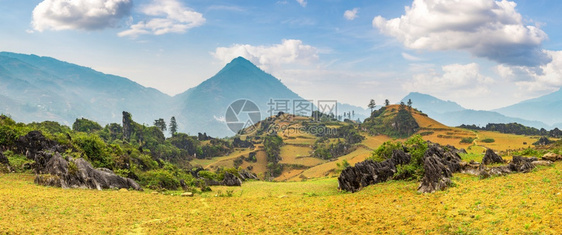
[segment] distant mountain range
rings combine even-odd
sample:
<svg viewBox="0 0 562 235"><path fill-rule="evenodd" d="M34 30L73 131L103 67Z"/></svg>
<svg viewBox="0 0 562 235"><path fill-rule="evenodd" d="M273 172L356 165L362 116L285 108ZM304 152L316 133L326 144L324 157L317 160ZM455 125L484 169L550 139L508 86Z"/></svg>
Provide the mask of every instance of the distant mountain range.
<svg viewBox="0 0 562 235"><path fill-rule="evenodd" d="M114 122L120 123L122 110L130 112L136 121L151 125L155 119L163 118L167 121L175 115L179 126L179 131L191 133L205 132L209 135L223 137L235 134L226 126L225 114L228 106L233 102L240 99L252 100L260 109L262 119L280 110L270 104L272 100L288 100L289 113L293 110L294 100L305 100L297 94L293 92L272 75L266 73L242 57L238 57L228 64L214 76L195 87L173 97L152 88L145 87L126 78L102 73L88 68L46 57L5 52L0 52L0 113L4 113L24 122L51 120L70 125L78 118L82 117L96 121L103 125ZM354 112L353 119L365 119L368 115L368 111L360 107L338 103L338 114L345 112Z"/></svg>
<svg viewBox="0 0 562 235"><path fill-rule="evenodd" d="M401 102L407 103L411 98L413 107L424 112L434 119L448 126L458 126L462 124L484 126L489 123L511 123L515 122L527 126L549 129L562 126L559 123L558 126L547 124L538 120L542 120L537 118L529 120L524 118L525 117L524 113L534 111L527 111L530 109L522 109L518 112L512 112L507 116L508 112L494 111L487 111L466 109L454 102L441 100L430 95L413 92L403 98ZM558 112L561 110L557 110L553 112ZM558 102L562 102L561 98ZM558 118L558 122L562 119ZM515 106L519 107L517 103Z"/></svg>
<svg viewBox="0 0 562 235"><path fill-rule="evenodd" d="M503 114L508 116L512 116L530 120L535 120L543 122L549 125L561 128L562 126L562 90L559 89L558 91L533 99L527 100L513 105L498 109L494 110L495 111Z"/></svg>
<svg viewBox="0 0 562 235"><path fill-rule="evenodd" d="M130 112L136 121L150 125L158 118L164 118L167 122L173 115L177 119L180 131L194 134L201 132L220 137L230 136L234 134L226 125L226 111L230 104L239 99L247 99L253 101L261 112L260 119L280 111L277 100L289 100L285 108L290 113L295 111L295 101L306 100L285 86L280 80L263 71L246 59L239 57L229 63L215 75L195 87L173 97L152 88L145 87L126 78L102 73L89 68L57 60L53 58L5 52L0 52L0 113L7 114L24 122L52 120L70 125L78 118L82 117L96 121L103 125L110 123L120 123L122 110ZM493 111L481 111L466 109L452 101L444 101L429 95L413 92L406 96L402 101L406 102L411 98L414 107L426 113L431 117L449 126L457 126L463 124L475 124L481 126L491 123L505 123L516 122L531 127L550 129L554 127L562 128L562 90L553 93ZM349 112L353 114L351 120L363 119L369 116L369 110L356 106L338 103L337 115ZM316 111L319 107L317 101L312 99Z"/></svg>
<svg viewBox="0 0 562 235"><path fill-rule="evenodd" d="M155 89L144 87L126 78L101 73L92 69L60 61L47 57L0 52L0 91L2 103L0 112L11 115L24 122L51 120L61 122L68 125L73 123L75 119L81 117L90 118L102 123L121 122L122 111L126 110L134 114L136 120L152 124L153 120L167 111L172 98Z"/></svg>

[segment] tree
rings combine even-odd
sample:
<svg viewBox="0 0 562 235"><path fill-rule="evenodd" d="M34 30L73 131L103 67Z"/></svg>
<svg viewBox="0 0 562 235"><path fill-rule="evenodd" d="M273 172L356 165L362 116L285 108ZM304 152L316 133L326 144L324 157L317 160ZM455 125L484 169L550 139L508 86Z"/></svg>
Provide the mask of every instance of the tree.
<svg viewBox="0 0 562 235"><path fill-rule="evenodd" d="M352 117L349 118L353 118L355 114L353 109L352 112Z"/></svg>
<svg viewBox="0 0 562 235"><path fill-rule="evenodd" d="M411 111L412 107L412 102L410 98L407 103L408 105L409 110Z"/></svg>
<svg viewBox="0 0 562 235"><path fill-rule="evenodd" d="M375 109L376 104L374 99L371 99L368 105L368 108L370 108L372 114L374 107Z"/></svg>
<svg viewBox="0 0 562 235"><path fill-rule="evenodd" d="M390 104L390 103L388 99L385 99L385 106L389 106Z"/></svg>
<svg viewBox="0 0 562 235"><path fill-rule="evenodd" d="M154 121L154 126L158 127L162 132L166 131L167 129L166 123L165 123L164 119L160 118L160 119Z"/></svg>
<svg viewBox="0 0 562 235"><path fill-rule="evenodd" d="M172 136L176 136L175 135L177 132L177 125L176 118L173 116L172 116L170 121L169 128L170 132Z"/></svg>

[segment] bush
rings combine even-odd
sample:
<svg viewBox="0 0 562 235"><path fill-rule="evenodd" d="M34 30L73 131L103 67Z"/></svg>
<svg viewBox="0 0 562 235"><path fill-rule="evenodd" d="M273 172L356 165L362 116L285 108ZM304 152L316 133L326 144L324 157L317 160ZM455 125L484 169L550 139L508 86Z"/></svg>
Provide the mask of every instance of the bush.
<svg viewBox="0 0 562 235"><path fill-rule="evenodd" d="M426 136L434 134L434 132L432 131L427 131L419 133L419 135L424 136Z"/></svg>
<svg viewBox="0 0 562 235"><path fill-rule="evenodd" d="M153 170L151 171L146 172L142 175L141 179L146 186L152 189L158 190L162 189L177 190L180 185L179 181L169 172L164 170Z"/></svg>
<svg viewBox="0 0 562 235"><path fill-rule="evenodd" d="M492 138L487 138L482 140L480 141L486 143L492 143L496 141Z"/></svg>
<svg viewBox="0 0 562 235"><path fill-rule="evenodd" d="M421 169L420 167L415 165L416 164L409 163L411 164L403 165L398 165L396 168L396 172L393 177L393 179L398 180L419 180L423 174L423 166Z"/></svg>
<svg viewBox="0 0 562 235"><path fill-rule="evenodd" d="M388 141L386 142L385 142L374 151L372 155L369 159L373 160L374 161L383 161L390 158L392 155L393 150L402 148L402 143L400 142L396 142Z"/></svg>
<svg viewBox="0 0 562 235"><path fill-rule="evenodd" d="M88 159L94 167L98 168L103 167L101 168L105 168L114 169L114 162L110 154L111 150L107 148L105 143L99 136L91 134L93 135L85 135L75 138L75 143L86 155Z"/></svg>
<svg viewBox="0 0 562 235"><path fill-rule="evenodd" d="M420 135L414 135L405 142L405 146L408 150L411 156L411 164L415 164L413 165L421 169L420 173L423 173L423 163L424 165L423 158L425 153L428 148L428 144L424 141Z"/></svg>
<svg viewBox="0 0 562 235"><path fill-rule="evenodd" d="M18 154L14 154L13 152L8 150L3 153L8 159L11 167L16 173L23 173L31 170L31 164L35 162L33 160L29 160L26 156Z"/></svg>
<svg viewBox="0 0 562 235"><path fill-rule="evenodd" d="M468 137L464 137L466 138L462 138L460 142L462 144L472 144L475 139L476 138Z"/></svg>
<svg viewBox="0 0 562 235"><path fill-rule="evenodd" d="M75 131L80 132L92 133L97 131L102 130L102 127L97 123L93 121L83 118L79 119L75 119L77 120L73 123L72 129Z"/></svg>
<svg viewBox="0 0 562 235"><path fill-rule="evenodd" d="M217 175L215 173L208 171L199 171L198 174L199 177L211 180L217 180Z"/></svg>

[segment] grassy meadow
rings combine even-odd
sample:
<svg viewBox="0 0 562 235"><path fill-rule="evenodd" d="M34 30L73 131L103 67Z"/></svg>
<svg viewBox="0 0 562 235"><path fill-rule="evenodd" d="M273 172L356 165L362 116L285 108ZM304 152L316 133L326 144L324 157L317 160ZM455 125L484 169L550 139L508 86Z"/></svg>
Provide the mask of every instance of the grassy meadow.
<svg viewBox="0 0 562 235"><path fill-rule="evenodd" d="M552 166L539 168L528 174L515 174L481 180L473 176L456 174L453 179L456 185L444 191L428 194L416 193L418 183L395 181L370 186L355 194L337 192L337 178L314 179L302 182L247 182L241 187L213 187L213 191L186 197L179 196L180 192L169 191L165 194L148 191L142 192L133 191L64 189L38 186L33 183L33 175L21 174L0 174L0 233L28 234L33 233L107 233L130 234L195 233L201 234L218 233L312 233L316 234L369 233L416 234L425 233L448 234L559 234L562 230L562 164L558 162Z"/></svg>

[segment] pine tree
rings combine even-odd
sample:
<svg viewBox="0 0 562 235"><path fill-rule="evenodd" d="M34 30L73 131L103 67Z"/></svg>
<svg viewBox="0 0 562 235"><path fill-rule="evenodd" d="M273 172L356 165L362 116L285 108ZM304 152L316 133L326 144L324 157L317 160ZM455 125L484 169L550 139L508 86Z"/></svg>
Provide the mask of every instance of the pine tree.
<svg viewBox="0 0 562 235"><path fill-rule="evenodd" d="M371 99L368 105L368 108L370 108L372 114L374 107L375 109L376 104L374 99Z"/></svg>
<svg viewBox="0 0 562 235"><path fill-rule="evenodd" d="M175 135L177 132L177 125L176 118L173 116L172 116L170 121L169 128L170 132L172 136L176 136Z"/></svg>

